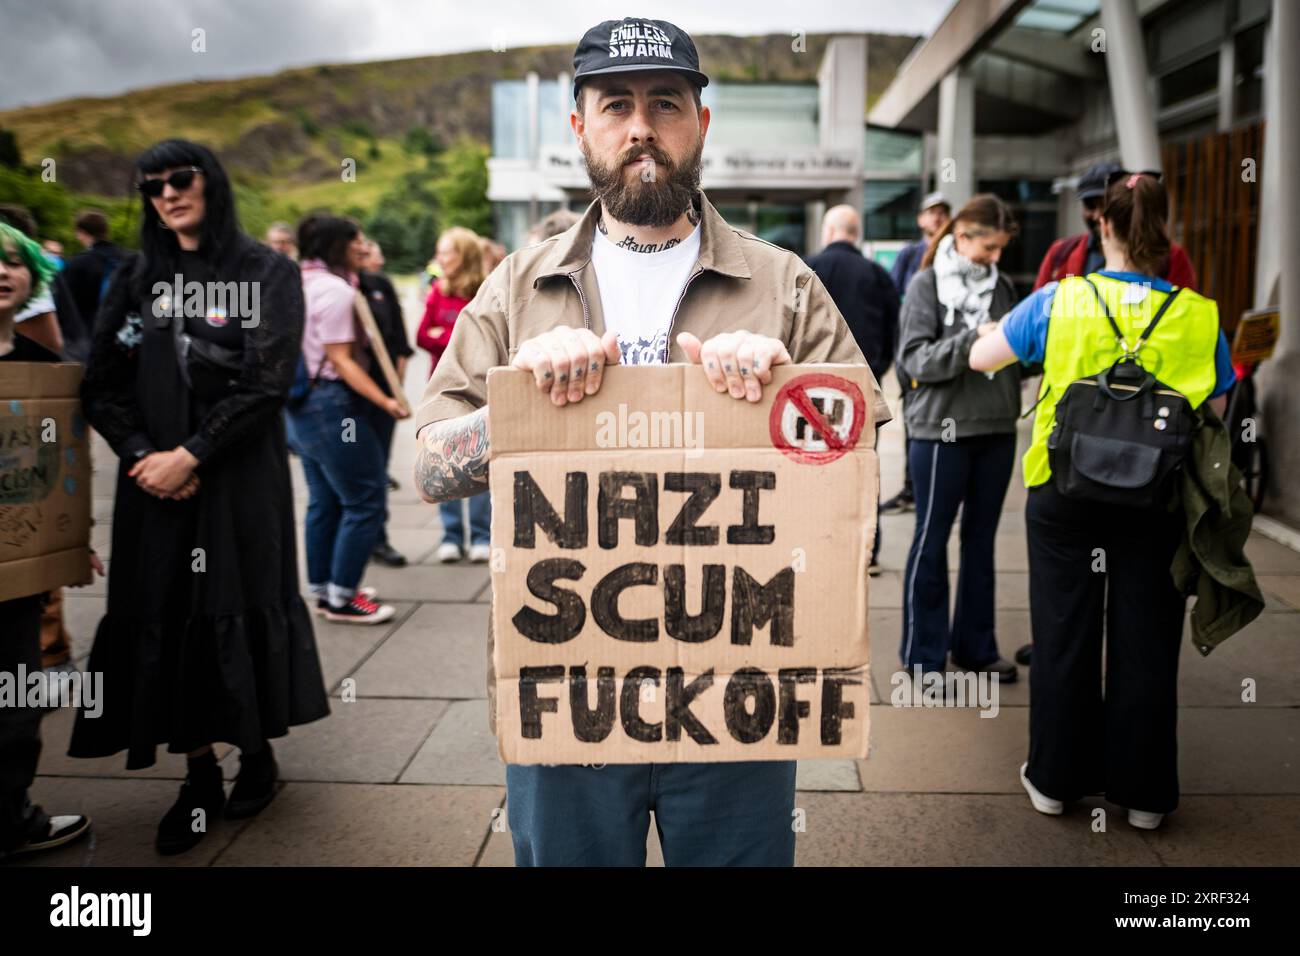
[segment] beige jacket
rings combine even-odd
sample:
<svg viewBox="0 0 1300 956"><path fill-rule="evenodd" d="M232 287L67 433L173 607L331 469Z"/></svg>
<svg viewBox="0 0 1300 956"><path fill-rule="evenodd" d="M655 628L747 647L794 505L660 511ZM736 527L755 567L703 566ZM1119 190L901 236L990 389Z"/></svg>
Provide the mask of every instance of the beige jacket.
<svg viewBox="0 0 1300 956"><path fill-rule="evenodd" d="M598 283L590 259L600 208L594 202L580 221L564 233L510 254L490 275L456 321L448 346L429 382L416 415L417 431L426 425L471 413L486 404L486 374L491 367L508 365L523 342L561 324L605 334ZM686 357L674 340L676 333L688 331L704 341L719 333L741 329L784 341L794 363L835 363L867 365L846 323L817 276L798 256L727 224L701 191L697 204L701 214L700 259L686 280L669 333L668 362L686 362ZM495 681L492 628L489 622L488 649L489 720L495 734ZM879 425L892 418L878 384L873 382L875 420Z"/></svg>

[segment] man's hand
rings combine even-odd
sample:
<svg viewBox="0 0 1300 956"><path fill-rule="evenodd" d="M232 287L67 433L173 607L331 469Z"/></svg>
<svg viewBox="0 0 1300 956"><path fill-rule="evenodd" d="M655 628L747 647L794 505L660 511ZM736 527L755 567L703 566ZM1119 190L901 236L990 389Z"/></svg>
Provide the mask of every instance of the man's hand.
<svg viewBox="0 0 1300 956"><path fill-rule="evenodd" d="M580 401L586 395L596 394L600 387L605 366L619 363L620 353L616 334L610 330L600 339L591 330L560 326L521 343L511 367L533 372L538 390L550 393L551 402L558 406Z"/></svg>
<svg viewBox="0 0 1300 956"><path fill-rule="evenodd" d="M193 475L193 471L199 462L185 447L179 447L167 452L154 452L142 458L134 464L128 473L143 490L160 497L172 497L182 490Z"/></svg>
<svg viewBox="0 0 1300 956"><path fill-rule="evenodd" d="M771 366L781 364L787 364L793 361L784 343L777 339L755 334L744 329L715 336L702 344L696 336L684 332L677 335L677 342L692 364L703 364L706 375L717 392L729 392L732 397L755 402L761 400L762 386L771 382Z"/></svg>
<svg viewBox="0 0 1300 956"><path fill-rule="evenodd" d="M388 397L383 406L384 410L394 419L401 420L411 417L412 412L400 401L394 397Z"/></svg>

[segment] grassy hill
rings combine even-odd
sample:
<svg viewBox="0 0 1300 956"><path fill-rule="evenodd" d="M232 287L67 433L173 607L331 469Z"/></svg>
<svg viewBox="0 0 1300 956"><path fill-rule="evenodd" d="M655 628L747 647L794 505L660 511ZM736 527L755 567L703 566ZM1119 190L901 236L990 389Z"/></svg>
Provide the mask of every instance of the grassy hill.
<svg viewBox="0 0 1300 956"><path fill-rule="evenodd" d="M107 98L79 98L0 113L0 129L12 131L25 164L54 159L58 183L78 201L99 201L125 216L123 196L129 196L132 160L146 145L172 135L203 141L220 155L237 186L244 225L254 233L276 218L293 219L309 209L325 206L367 217L383 198L434 167L429 140L446 145L460 140L488 144L491 133L491 84L496 79L522 78L531 70L548 77L571 69L570 45L462 53L357 64L322 65L233 80L199 81L149 88ZM699 36L696 43L709 76L725 81L814 81L828 37L808 34L804 51L795 52L788 34L753 37ZM871 34L869 38L868 103L881 93L918 38ZM358 160L356 182L342 182L339 163L347 156ZM42 222L52 236L65 233L59 225Z"/></svg>

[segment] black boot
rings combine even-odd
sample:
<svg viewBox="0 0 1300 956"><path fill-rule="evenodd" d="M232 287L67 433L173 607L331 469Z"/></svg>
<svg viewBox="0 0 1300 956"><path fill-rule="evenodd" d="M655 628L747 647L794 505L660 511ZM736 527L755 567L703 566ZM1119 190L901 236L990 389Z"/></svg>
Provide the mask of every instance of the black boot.
<svg viewBox="0 0 1300 956"><path fill-rule="evenodd" d="M240 760L241 767L225 810L226 819L239 819L254 816L270 803L275 796L278 779L278 767L268 740L257 753L241 753Z"/></svg>
<svg viewBox="0 0 1300 956"><path fill-rule="evenodd" d="M200 757L188 759L187 776L177 800L160 821L156 839L156 849L161 855L173 855L187 851L200 842L221 812L225 801L222 771L212 751ZM197 817L194 811L202 809L203 814Z"/></svg>

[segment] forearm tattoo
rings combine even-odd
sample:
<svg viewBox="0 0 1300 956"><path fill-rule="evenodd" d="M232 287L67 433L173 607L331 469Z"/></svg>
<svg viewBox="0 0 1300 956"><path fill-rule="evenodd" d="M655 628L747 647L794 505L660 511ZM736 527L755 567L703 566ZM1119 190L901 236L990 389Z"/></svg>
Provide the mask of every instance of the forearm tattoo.
<svg viewBox="0 0 1300 956"><path fill-rule="evenodd" d="M426 499L439 502L467 497L487 490L489 453L487 406L467 415L435 423L424 429L415 469L417 487Z"/></svg>

